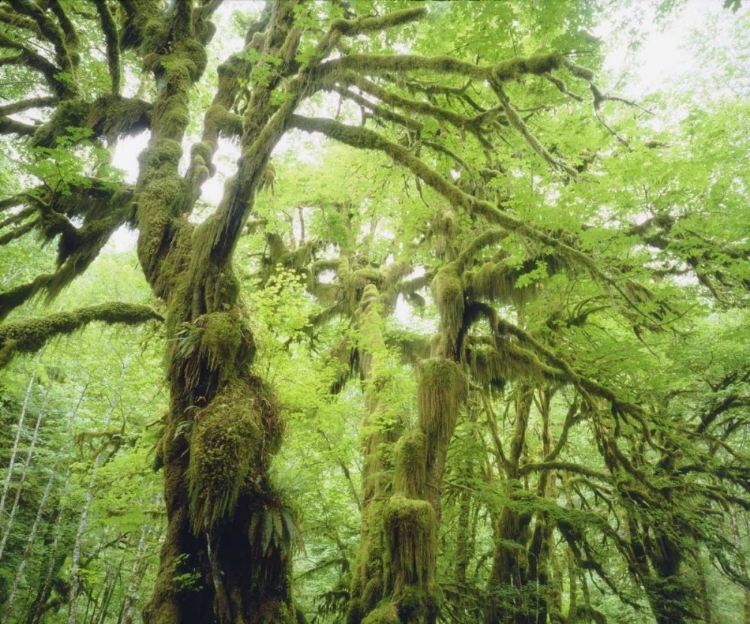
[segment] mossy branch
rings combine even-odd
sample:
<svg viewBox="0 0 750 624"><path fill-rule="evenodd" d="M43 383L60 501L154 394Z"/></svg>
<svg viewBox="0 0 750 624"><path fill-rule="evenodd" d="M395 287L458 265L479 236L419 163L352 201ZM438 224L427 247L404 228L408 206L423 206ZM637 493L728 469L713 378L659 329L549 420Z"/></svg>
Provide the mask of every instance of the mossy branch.
<svg viewBox="0 0 750 624"><path fill-rule="evenodd" d="M528 57L517 57L505 60L491 66L481 66L446 56L397 55L387 56L371 54L349 55L323 63L326 71L336 75L341 75L342 71L351 70L372 75L380 75L391 72L400 72L422 71L443 74L455 74L483 81L493 78L501 82L516 79L524 75L542 75L556 69L565 68L577 77L589 81L594 77L592 72L567 60L560 52L557 50Z"/></svg>
<svg viewBox="0 0 750 624"><path fill-rule="evenodd" d="M114 19L105 0L93 0L100 18L106 44L109 73L112 81L112 91L113 95L118 95L120 91L121 78L120 55L120 50L117 29Z"/></svg>
<svg viewBox="0 0 750 624"><path fill-rule="evenodd" d="M554 157L541 143L531 131L512 105L500 82L493 78L489 81L503 107L510 123L523 137L532 149L554 168L564 171L569 177L574 179L578 177L578 172L568 164L561 160Z"/></svg>
<svg viewBox="0 0 750 624"><path fill-rule="evenodd" d="M491 203L474 197L464 192L456 185L442 176L406 148L385 138L376 132L365 128L349 126L330 119L305 117L294 114L291 119L291 125L306 132L319 132L343 143L361 149L371 149L384 152L399 164L403 165L423 181L455 205L485 217L492 223L549 246L566 258L582 266L595 277L607 283L611 281L601 271L592 258L557 239L512 216Z"/></svg>
<svg viewBox="0 0 750 624"><path fill-rule="evenodd" d="M41 30L34 20L15 12L9 12L0 10L0 23L6 24L10 26L26 30L37 36L42 36Z"/></svg>
<svg viewBox="0 0 750 624"><path fill-rule="evenodd" d="M70 312L56 313L43 317L14 322L0 326L0 368L5 367L17 354L38 352L47 342L58 336L70 334L95 321L99 321L109 324L137 325L152 320L163 321L163 317L150 307L145 305L117 302L82 308Z"/></svg>
<svg viewBox="0 0 750 624"><path fill-rule="evenodd" d="M18 101L0 107L0 116L5 116L25 111L34 108L52 107L57 102L57 98L53 97L37 97Z"/></svg>
<svg viewBox="0 0 750 624"><path fill-rule="evenodd" d="M32 136L36 131L38 127L17 121L8 117L0 117L0 134L13 134L21 136Z"/></svg>
<svg viewBox="0 0 750 624"><path fill-rule="evenodd" d="M0 48L5 48L20 51L19 55L12 57L12 62L8 61L8 64L24 65L42 73L48 85L55 95L65 98L75 95L75 90L71 88L67 81L59 79L58 76L62 70L32 49L0 32Z"/></svg>
<svg viewBox="0 0 750 624"><path fill-rule="evenodd" d="M611 475L570 462L549 461L538 463L527 463L520 467L519 472L519 476L526 476L533 472L547 471L552 470L560 470L572 473L579 474L607 482L611 482Z"/></svg>
<svg viewBox="0 0 750 624"><path fill-rule="evenodd" d="M16 11L33 19L37 24L44 38L54 46L56 59L62 71L71 76L73 75L75 64L73 56L69 53L67 44L71 44L70 40L66 41L66 35L56 23L36 4L28 0L9 0L10 4ZM71 84L68 88L72 91L76 90L75 86ZM60 7L60 12L64 13Z"/></svg>

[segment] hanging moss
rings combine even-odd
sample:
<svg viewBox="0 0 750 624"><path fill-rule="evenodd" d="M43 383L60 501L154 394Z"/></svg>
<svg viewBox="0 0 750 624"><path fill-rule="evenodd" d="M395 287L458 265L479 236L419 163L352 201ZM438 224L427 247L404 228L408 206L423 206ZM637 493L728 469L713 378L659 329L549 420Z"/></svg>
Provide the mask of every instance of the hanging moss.
<svg viewBox="0 0 750 624"><path fill-rule="evenodd" d="M407 498L398 494L391 497L385 509L384 518L387 545L390 558L391 581L393 585L393 595L399 598L406 586L424 587L434 582L432 562L435 558L436 538L436 517L434 507L427 501Z"/></svg>
<svg viewBox="0 0 750 624"><path fill-rule="evenodd" d="M258 401L249 395L247 385L241 380L235 380L224 387L207 407L197 413L193 421L188 474L191 524L196 533L211 529L217 522L231 517L241 490L257 465L257 458L263 442L263 427Z"/></svg>
<svg viewBox="0 0 750 624"><path fill-rule="evenodd" d="M506 381L513 372L509 370L509 364L507 358L496 349L489 345L471 345L466 351L469 368L474 379L484 388L493 388L499 390L503 389Z"/></svg>
<svg viewBox="0 0 750 624"><path fill-rule="evenodd" d="M517 304L521 304L529 300L533 296L534 289L532 285L516 289L516 280L518 275L508 267L506 263L487 261L478 270L467 273L465 277L467 291L471 292L473 298L490 301L494 301L506 303L511 301Z"/></svg>
<svg viewBox="0 0 750 624"><path fill-rule="evenodd" d="M464 403L467 389L466 379L459 366L453 361L441 357L426 359L420 364L418 374L418 398L419 426L427 436L427 443L430 448L438 448L441 443L445 443L454 429L461 407Z"/></svg>
<svg viewBox="0 0 750 624"><path fill-rule="evenodd" d="M441 321L441 328L449 336L451 341L455 341L462 325L464 306L464 295L461 280L454 267L449 266L439 271L433 281L432 286L433 294L440 313Z"/></svg>
<svg viewBox="0 0 750 624"><path fill-rule="evenodd" d="M394 481L395 493L411 498L423 498L426 480L426 436L419 428L405 434L396 445L395 452L396 464Z"/></svg>

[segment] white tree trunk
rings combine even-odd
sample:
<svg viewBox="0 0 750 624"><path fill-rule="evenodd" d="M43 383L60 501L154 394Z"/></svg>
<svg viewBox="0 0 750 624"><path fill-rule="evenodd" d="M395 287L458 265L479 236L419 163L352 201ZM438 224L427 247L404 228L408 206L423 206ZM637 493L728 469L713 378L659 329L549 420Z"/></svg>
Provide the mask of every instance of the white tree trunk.
<svg viewBox="0 0 750 624"><path fill-rule="evenodd" d="M27 386L21 411L17 425L17 429L9 463L8 469L3 488L2 495L0 499L0 519L2 518L5 509L5 505L15 463L21 434L29 400L32 393L33 385L36 380L36 370L32 374ZM41 355L38 355L34 363L38 364Z"/></svg>
<svg viewBox="0 0 750 624"><path fill-rule="evenodd" d="M80 560L82 543L87 523L90 506L93 499L97 470L101 464L103 453L103 448L95 458L90 477L85 499L80 518L74 546L70 577L70 584L68 606L68 624L76 624L76 613L75 609L80 579ZM113 397L110 401L110 406L107 412L103 427L105 431L109 428L114 410L118 402L129 360L129 355L126 355L123 361L118 386Z"/></svg>
<svg viewBox="0 0 750 624"><path fill-rule="evenodd" d="M33 524L14 581L10 594L6 602L2 624L7 624L12 613L13 608L18 588L32 551L36 536L57 472L58 467L64 452L65 446L61 445L56 457ZM66 430L65 440L69 440L72 428L72 424L79 409L85 395L88 386L88 382L84 387L75 408L69 418ZM56 543L59 537L56 534ZM54 552L53 554L53 565L54 563Z"/></svg>
<svg viewBox="0 0 750 624"><path fill-rule="evenodd" d="M122 611L122 616L120 620L120 624L132 624L139 595L139 590L141 582L148 566L149 560L145 551L149 536L150 536L154 528L147 523L142 526L142 531L138 546Z"/></svg>
<svg viewBox="0 0 750 624"><path fill-rule="evenodd" d="M16 493L13 504L10 511L9 517L0 542L0 560L2 558L8 539L12 529L16 513L18 509L20 499L26 479L33 454L38 437L39 430L44 412L49 391L49 386L45 393L36 421L35 426L24 463L20 480L17 486Z"/></svg>

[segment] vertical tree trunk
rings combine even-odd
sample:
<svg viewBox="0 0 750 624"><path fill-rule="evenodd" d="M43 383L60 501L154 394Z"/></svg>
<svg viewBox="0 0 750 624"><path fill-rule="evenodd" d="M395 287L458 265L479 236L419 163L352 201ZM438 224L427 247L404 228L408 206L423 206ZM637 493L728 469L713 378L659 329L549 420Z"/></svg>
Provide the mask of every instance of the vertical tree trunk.
<svg viewBox="0 0 750 624"><path fill-rule="evenodd" d="M48 498L57 475L57 470L61 461L65 447L61 445L54 462L30 532L27 541L13 584L10 594L6 602L2 624L6 624L11 616L18 588L29 560L36 537L37 532L43 516ZM69 417L65 435L66 439L70 439L72 425L86 392L88 384L86 384L73 411Z"/></svg>
<svg viewBox="0 0 750 624"><path fill-rule="evenodd" d="M34 383L36 380L36 371L34 370L28 382L22 405L22 407L16 427L16 432L9 462L9 466L3 486L2 496L0 498L0 519L4 516L6 502L16 460L17 453L24 422L33 388ZM39 363L41 356L41 351L34 360L35 367Z"/></svg>
<svg viewBox="0 0 750 624"><path fill-rule="evenodd" d="M93 463L84 502L79 521L74 544L71 565L69 594L68 599L68 624L76 624L76 603L80 580L80 560L82 544L87 523L90 506L93 500L97 471L103 460L103 448L96 456ZM122 364L117 388L114 395L110 401L110 406L104 419L103 430L108 430L115 409L118 403L129 361L129 356L127 353Z"/></svg>
<svg viewBox="0 0 750 624"><path fill-rule="evenodd" d="M49 391L48 386L39 410L35 425L30 441L29 446L19 481L17 485L16 493L2 537L0 541L0 560L3 554L14 523L20 500L28 473L29 468L37 440L40 427Z"/></svg>
<svg viewBox="0 0 750 624"><path fill-rule="evenodd" d="M149 563L149 553L146 552L146 548L149 538L153 531L153 527L147 523L143 525L129 582L120 616L118 619L118 624L132 624L136 606L139 596L139 589Z"/></svg>
<svg viewBox="0 0 750 624"><path fill-rule="evenodd" d="M384 446L391 447L396 441L398 425L385 431L378 423L378 418L388 410L382 394L388 389L388 358L383 333L384 319L381 314L380 294L375 286L371 284L364 289L356 316L356 324L360 337L358 346L360 363L360 372L365 384L365 406L366 414L362 424L363 431L371 430L365 440L362 480L361 539L354 570L347 616L347 624L359 624L365 616L374 610L383 597L385 578L385 538L383 530L383 514L392 478L390 471L383 458Z"/></svg>

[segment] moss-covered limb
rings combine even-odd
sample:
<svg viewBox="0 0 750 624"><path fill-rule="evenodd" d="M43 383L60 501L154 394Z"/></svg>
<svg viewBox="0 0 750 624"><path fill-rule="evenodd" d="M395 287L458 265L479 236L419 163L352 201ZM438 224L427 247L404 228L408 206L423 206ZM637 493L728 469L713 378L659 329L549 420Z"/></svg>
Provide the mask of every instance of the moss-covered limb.
<svg viewBox="0 0 750 624"><path fill-rule="evenodd" d="M0 48L5 48L19 51L20 54L12 58L12 64L23 65L42 73L49 87L56 96L64 99L77 96L77 92L70 86L69 81L63 80L59 77L62 70L53 63L49 61L29 47L3 33L0 33Z"/></svg>
<svg viewBox="0 0 750 624"><path fill-rule="evenodd" d="M351 20L341 18L335 20L331 23L330 30L339 32L345 36L353 36L366 33L376 32L399 26L405 24L424 18L427 14L427 7L413 7L375 17L361 17Z"/></svg>
<svg viewBox="0 0 750 624"><path fill-rule="evenodd" d="M79 55L80 40L75 25L67 13L60 0L48 0L48 6L58 20L63 34L66 50L70 58L72 66L76 69L80 64L80 53Z"/></svg>
<svg viewBox="0 0 750 624"><path fill-rule="evenodd" d="M34 97L0 106L0 116L5 116L25 111L34 108L42 108L54 106L58 99L54 97Z"/></svg>
<svg viewBox="0 0 750 624"><path fill-rule="evenodd" d="M71 77L75 75L77 52L75 48L76 37L71 41L57 24L36 4L28 0L9 0L12 7L18 12L29 17L35 21L44 37L54 46L56 61L61 71ZM70 80L69 92L74 94L77 90L74 81ZM64 15L61 6L59 11Z"/></svg>
<svg viewBox="0 0 750 624"><path fill-rule="evenodd" d="M419 178L455 205L485 217L491 222L555 249L565 258L583 267L595 277L606 283L612 282L603 273L590 256L516 218L489 202L478 199L464 192L455 184L439 174L405 147L389 141L376 132L366 128L349 126L330 119L318 118L310 118L294 114L290 121L292 126L308 132L319 132L348 145L361 149L371 149L384 152L396 162L406 167Z"/></svg>
<svg viewBox="0 0 750 624"><path fill-rule="evenodd" d="M10 26L26 30L37 36L42 36L42 33L36 21L22 14L15 12L8 12L4 10L0 10L0 23L6 24Z"/></svg>
<svg viewBox="0 0 750 624"><path fill-rule="evenodd" d="M376 119L381 120L390 121L410 130L418 132L422 130L423 124L416 120L394 112L369 100L357 93L343 87L335 86L331 89L360 106L364 113L364 108L373 112Z"/></svg>
<svg viewBox="0 0 750 624"><path fill-rule="evenodd" d="M578 177L578 172L564 161L553 156L541 143L516 111L504 89L501 82L493 78L489 81L492 87L503 107L509 122L523 137L532 149L544 159L548 164L554 168L565 172L570 178L574 179Z"/></svg>
<svg viewBox="0 0 750 624"><path fill-rule="evenodd" d="M152 107L150 103L136 98L125 98L118 95L106 95L98 98L92 102L81 100L71 100L61 103L49 121L38 127L32 142L35 146L54 147L57 138L66 135L69 127L88 128L93 134L85 139L103 136L111 142L120 137L139 133L151 126Z"/></svg>
<svg viewBox="0 0 750 624"><path fill-rule="evenodd" d="M120 33L120 45L122 50L137 48L142 44L146 35L147 26L155 27L157 21L159 21L161 9L160 4L151 0L118 0L119 4L124 10L125 16Z"/></svg>
<svg viewBox="0 0 750 624"><path fill-rule="evenodd" d="M349 55L324 63L325 71L339 74L343 70L351 70L366 74L375 75L393 72L402 72L421 71L446 74L456 74L479 80L495 79L502 82L517 79L526 74L541 75L564 66L571 65L570 71L576 76L588 80L594 76L584 68L571 64L558 50L527 57L517 57L503 61L493 66L482 66L445 56L430 57L415 55L404 55L384 56L371 54Z"/></svg>
<svg viewBox="0 0 750 624"><path fill-rule="evenodd" d="M483 145L488 144L481 131L481 125L488 117L486 112L474 118L467 118L452 111L429 103L411 99L398 95L359 75L355 72L350 71L340 77L336 75L336 82L353 85L366 92L388 105L422 115L447 122L459 129L471 131Z"/></svg>
<svg viewBox="0 0 750 624"><path fill-rule="evenodd" d="M475 237L468 243L464 246L456 260L456 264L461 274L470 265L477 253L485 248L496 244L507 237L507 233L504 229L494 228L488 228Z"/></svg>
<svg viewBox="0 0 750 624"><path fill-rule="evenodd" d="M0 134L13 134L21 136L33 136L37 129L37 126L32 125L17 121L8 117L0 117Z"/></svg>
<svg viewBox="0 0 750 624"><path fill-rule="evenodd" d="M33 220L22 224L0 235L0 247L6 245L12 241L22 237L34 230L37 229L39 225L38 220ZM17 215L5 220L2 225L4 227L10 225L10 221L21 215Z"/></svg>
<svg viewBox="0 0 750 624"><path fill-rule="evenodd" d="M70 312L57 313L42 317L9 323L0 326L0 367L5 366L16 354L37 352L48 341L58 336L72 333L95 321L99 321L109 324L118 324L135 325L151 320L163 321L163 317L150 307L138 304L122 303L108 303L95 306L80 308Z"/></svg>
<svg viewBox="0 0 750 624"><path fill-rule="evenodd" d="M519 470L519 475L524 476L536 472L541 472L559 470L574 474L578 474L609 483L612 479L611 475L570 462L548 461L550 462L532 463L524 464Z"/></svg>
<svg viewBox="0 0 750 624"><path fill-rule="evenodd" d="M120 92L121 74L119 39L115 22L106 0L94 0L104 35L107 52L108 67L112 83L112 94L117 96Z"/></svg>
<svg viewBox="0 0 750 624"><path fill-rule="evenodd" d="M58 268L54 273L37 276L33 282L19 286L0 295L0 321L14 309L41 292L46 291L48 301L55 297L76 278L88 268L116 229L130 220L133 213L129 204L133 193L128 188L117 192L107 189L105 198L95 197L94 189L89 188L89 195L95 205L84 217L84 225L79 229L73 228L65 215L65 210L58 212L48 205L43 209L47 212L31 223L51 239L61 233L58 249ZM76 195L62 196L63 200L75 201ZM43 206L44 202L35 197L33 199Z"/></svg>

